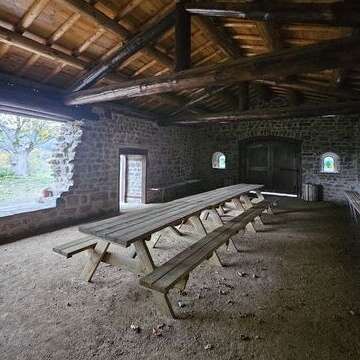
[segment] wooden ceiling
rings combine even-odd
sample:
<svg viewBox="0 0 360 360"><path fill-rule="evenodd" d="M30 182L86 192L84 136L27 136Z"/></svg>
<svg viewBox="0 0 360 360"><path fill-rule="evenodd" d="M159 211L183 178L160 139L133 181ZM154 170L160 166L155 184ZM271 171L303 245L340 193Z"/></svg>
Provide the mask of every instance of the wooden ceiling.
<svg viewBox="0 0 360 360"><path fill-rule="evenodd" d="M14 1L0 0L0 71L4 74L11 74L20 79L28 79L39 85L46 85L66 91L72 87L78 78L125 46L127 42L137 34L148 31L175 8L176 0L18 0ZM247 58L280 50L306 46L329 40L347 37L358 32L353 23L330 24L285 22L273 22L246 20L236 17L210 17L191 15L191 68L224 63L241 57ZM360 66L333 68L314 73L303 73L276 79L257 79L271 94L290 99L296 98L310 105L347 100L357 100L360 96ZM237 83L219 88L210 87L177 91L122 100L117 103L144 113L152 113L165 119L168 115L181 115L231 112L238 107L241 88ZM164 75L174 72L175 54L175 29L172 25L152 43L129 57L110 75L98 82L96 86L115 84L120 81ZM283 1L284 4L301 3L339 3L335 1Z"/></svg>

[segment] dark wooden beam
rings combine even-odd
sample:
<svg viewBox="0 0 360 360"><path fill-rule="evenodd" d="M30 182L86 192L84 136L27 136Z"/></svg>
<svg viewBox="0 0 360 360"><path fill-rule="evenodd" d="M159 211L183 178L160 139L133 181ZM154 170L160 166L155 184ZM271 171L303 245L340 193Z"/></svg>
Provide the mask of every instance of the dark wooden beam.
<svg viewBox="0 0 360 360"><path fill-rule="evenodd" d="M190 68L191 64L191 17L189 13L185 10L184 6L183 1L177 0L176 5L176 10L175 33L175 61L176 59L175 67L175 71L179 71L184 70Z"/></svg>
<svg viewBox="0 0 360 360"><path fill-rule="evenodd" d="M360 36L352 36L346 38L326 41L311 45L296 48L286 49L267 54L261 55L217 65L202 67L183 71L179 73L125 82L121 84L86 90L70 95L67 99L67 104L80 104L110 101L117 99L134 97L213 86L222 86L234 84L239 82L260 79L273 79L280 78L295 74L321 71L342 66L352 66L360 59Z"/></svg>
<svg viewBox="0 0 360 360"><path fill-rule="evenodd" d="M73 91L78 91L89 87L97 82L113 71L122 63L139 51L150 44L157 39L174 25L175 19L175 12L171 12L155 25L150 28L145 30L131 38L121 49L113 54L104 61L99 63L92 68L85 74L80 77L72 86L70 90Z"/></svg>
<svg viewBox="0 0 360 360"><path fill-rule="evenodd" d="M305 118L317 116L326 117L332 117L336 115L355 114L359 114L360 110L360 101L354 102L331 103L312 105L294 106L277 108L261 109L243 112L239 112L216 114L211 114L180 118L168 120L167 124L186 124L188 125L206 123L229 123L245 121L255 121L281 119L285 119L289 120L301 118Z"/></svg>
<svg viewBox="0 0 360 360"><path fill-rule="evenodd" d="M9 77L0 75L0 81L1 85L0 90L0 111L6 113L17 114L49 120L62 121L87 120L97 120L98 118L96 114L92 112L91 107L87 106L64 107L62 103L63 101L63 94L54 89L47 87L44 89L40 89L30 86L25 81L25 86L9 80Z"/></svg>
<svg viewBox="0 0 360 360"><path fill-rule="evenodd" d="M194 22L200 29L203 33L211 39L213 43L222 49L230 58L235 59L239 59L243 55L241 50L236 42L232 37L230 33L214 19L203 17L193 17Z"/></svg>
<svg viewBox="0 0 360 360"><path fill-rule="evenodd" d="M256 21L264 21L286 23L308 23L325 24L337 26L358 26L360 23L360 7L358 3L353 1L332 3L333 4L288 3L277 1L242 3L236 2L189 2L185 4L186 9L193 14L216 17L230 17Z"/></svg>
<svg viewBox="0 0 360 360"><path fill-rule="evenodd" d="M283 48L283 44L279 33L279 28L278 30L277 24L270 22L257 21L256 26L260 36L263 40L265 44L265 45L269 51L275 51L280 49Z"/></svg>
<svg viewBox="0 0 360 360"><path fill-rule="evenodd" d="M239 84L239 111L246 111L249 109L250 105L249 85L249 82L246 81Z"/></svg>

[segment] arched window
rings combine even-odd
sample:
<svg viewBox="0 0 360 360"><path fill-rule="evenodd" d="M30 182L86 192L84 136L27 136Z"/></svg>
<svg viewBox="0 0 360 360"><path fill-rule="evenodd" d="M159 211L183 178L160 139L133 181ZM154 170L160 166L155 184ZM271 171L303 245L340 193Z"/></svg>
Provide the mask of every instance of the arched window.
<svg viewBox="0 0 360 360"><path fill-rule="evenodd" d="M212 167L216 169L225 169L226 167L226 158L224 154L220 152L215 152L212 157Z"/></svg>
<svg viewBox="0 0 360 360"><path fill-rule="evenodd" d="M324 173L338 173L340 169L340 164L339 157L336 153L329 152L327 153L322 154L321 159L321 172Z"/></svg>

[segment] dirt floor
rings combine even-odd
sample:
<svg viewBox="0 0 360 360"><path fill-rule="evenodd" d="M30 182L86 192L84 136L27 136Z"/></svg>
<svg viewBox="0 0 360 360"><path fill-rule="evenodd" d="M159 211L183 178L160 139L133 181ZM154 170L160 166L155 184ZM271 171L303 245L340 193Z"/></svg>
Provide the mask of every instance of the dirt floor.
<svg viewBox="0 0 360 360"><path fill-rule="evenodd" d="M360 360L360 240L349 227L347 215L343 209L324 203L305 204L302 200L279 200L275 216L263 215L265 229L254 236L249 235L239 241L241 253L221 251L222 259L228 266L220 269L205 262L193 272L185 294L171 293L171 301L182 320L173 320L160 315L154 305L150 292L138 286L136 276L107 265L100 265L91 285L78 279L86 257L81 254L67 260L51 251L54 245L82 236L74 227L0 246L0 360L31 359L130 359L224 359L228 360L253 359L313 359ZM186 246L185 242L164 239L155 251L156 260L163 260ZM139 332L132 330L131 324L140 328Z"/></svg>

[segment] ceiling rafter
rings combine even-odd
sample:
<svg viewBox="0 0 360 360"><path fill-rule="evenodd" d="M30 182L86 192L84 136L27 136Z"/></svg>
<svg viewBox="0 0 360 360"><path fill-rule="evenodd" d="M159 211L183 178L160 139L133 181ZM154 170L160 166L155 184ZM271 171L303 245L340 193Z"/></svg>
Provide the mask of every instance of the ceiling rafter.
<svg viewBox="0 0 360 360"><path fill-rule="evenodd" d="M228 62L226 64L207 66L183 71L179 73L170 75L130 81L116 85L82 91L68 97L68 104L78 104L112 100L124 98L143 96L154 94L219 85L234 84L238 82L254 80L263 78L267 79L283 77L300 73L316 72L341 66L351 66L360 58L360 50L358 46L359 35L339 39L326 41L312 45L296 48L281 50L269 54ZM318 61L319 56L322 56L322 62Z"/></svg>

